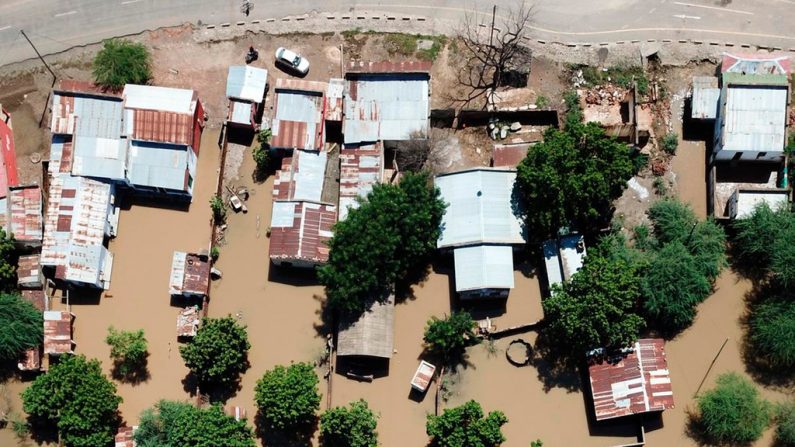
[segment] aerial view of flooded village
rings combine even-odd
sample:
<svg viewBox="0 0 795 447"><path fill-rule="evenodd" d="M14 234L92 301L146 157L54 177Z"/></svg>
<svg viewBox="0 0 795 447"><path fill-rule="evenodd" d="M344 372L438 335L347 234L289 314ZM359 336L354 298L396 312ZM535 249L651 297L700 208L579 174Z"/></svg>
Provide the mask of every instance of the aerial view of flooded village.
<svg viewBox="0 0 795 447"><path fill-rule="evenodd" d="M461 3L408 1L399 4L192 0L4 0L0 13L0 447L466 447L795 446L795 293L795 212L792 205L790 156L795 150L793 79L795 3L789 0L662 1L658 0Z"/></svg>

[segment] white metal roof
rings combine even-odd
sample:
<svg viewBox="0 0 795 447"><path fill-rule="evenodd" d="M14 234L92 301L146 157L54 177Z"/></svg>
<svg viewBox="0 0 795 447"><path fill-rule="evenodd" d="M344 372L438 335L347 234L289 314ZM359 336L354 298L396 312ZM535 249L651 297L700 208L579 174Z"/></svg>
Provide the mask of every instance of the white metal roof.
<svg viewBox="0 0 795 447"><path fill-rule="evenodd" d="M511 246L479 245L470 247L456 248L454 252L456 292L485 289L510 289L514 287L513 263L513 250Z"/></svg>
<svg viewBox="0 0 795 447"><path fill-rule="evenodd" d="M737 197L736 215L731 217L738 219L749 217L753 212L756 207L764 203L772 210L776 210L787 204L789 195L788 191L776 189L767 191L763 190L740 190L736 191Z"/></svg>
<svg viewBox="0 0 795 447"><path fill-rule="evenodd" d="M521 217L517 209L517 205L512 197L516 175L513 170L478 169L437 176L434 183L440 189L442 200L448 204L442 220L442 234L436 245L440 248L487 243L498 244L521 244L525 242L525 234Z"/></svg>
<svg viewBox="0 0 795 447"><path fill-rule="evenodd" d="M553 285L562 284L563 280L562 268L559 256L558 245L556 240L552 239L544 242L542 245L545 263L545 267L548 285L551 289Z"/></svg>
<svg viewBox="0 0 795 447"><path fill-rule="evenodd" d="M294 175L295 187L292 199L298 201L305 201L320 202L322 194L325 172L327 161L327 156L324 151L316 152L309 152L301 150L295 150L293 156L298 158L298 169Z"/></svg>
<svg viewBox="0 0 795 447"><path fill-rule="evenodd" d="M713 76L699 76L693 78L693 88L691 117L698 119L716 119L720 93L720 89L718 86L718 78Z"/></svg>
<svg viewBox="0 0 795 447"><path fill-rule="evenodd" d="M85 137L77 134L74 138L74 149L72 167L72 175L114 180L124 180L127 161L127 139L117 138Z"/></svg>
<svg viewBox="0 0 795 447"><path fill-rule="evenodd" d="M125 101L125 108L137 109L154 110L179 113L184 114L193 114L196 102L192 99L194 94L193 90L154 86L126 84L122 93Z"/></svg>
<svg viewBox="0 0 795 447"><path fill-rule="evenodd" d="M227 98L236 98L261 103L263 100L265 89L267 82L267 70L246 65L247 66L229 66L226 91Z"/></svg>
<svg viewBox="0 0 795 447"><path fill-rule="evenodd" d="M582 268L586 254L586 251L583 236L578 234L570 234L559 238L559 245L561 264L563 268L563 275L566 280L570 280L572 275L577 272Z"/></svg>
<svg viewBox="0 0 795 447"><path fill-rule="evenodd" d="M726 88L726 113L723 119L725 125L722 149L732 151L747 151L766 152L783 151L785 142L785 124L787 116L787 88L783 86L745 86L731 85Z"/></svg>
<svg viewBox="0 0 795 447"><path fill-rule="evenodd" d="M132 185L165 188L180 191L186 191L186 173L188 169L188 149L182 146L132 141L129 150L129 169L128 178Z"/></svg>
<svg viewBox="0 0 795 447"><path fill-rule="evenodd" d="M237 101L231 101L230 105L232 108L231 118L230 121L236 123L248 125L251 125L252 115L252 109L253 105L249 103Z"/></svg>

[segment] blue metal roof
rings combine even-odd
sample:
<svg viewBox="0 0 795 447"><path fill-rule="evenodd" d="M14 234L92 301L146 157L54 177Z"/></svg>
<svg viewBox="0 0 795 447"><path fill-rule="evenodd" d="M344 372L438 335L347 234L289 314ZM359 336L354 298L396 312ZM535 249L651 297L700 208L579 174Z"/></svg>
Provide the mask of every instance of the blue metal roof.
<svg viewBox="0 0 795 447"><path fill-rule="evenodd" d="M124 180L127 161L127 140L119 138L107 138L89 137L77 135L74 140L74 150L72 170L72 175L114 180Z"/></svg>
<svg viewBox="0 0 795 447"><path fill-rule="evenodd" d="M128 180L134 185L139 186L165 188L184 192L186 173L188 166L188 149L184 146L132 141L130 147Z"/></svg>

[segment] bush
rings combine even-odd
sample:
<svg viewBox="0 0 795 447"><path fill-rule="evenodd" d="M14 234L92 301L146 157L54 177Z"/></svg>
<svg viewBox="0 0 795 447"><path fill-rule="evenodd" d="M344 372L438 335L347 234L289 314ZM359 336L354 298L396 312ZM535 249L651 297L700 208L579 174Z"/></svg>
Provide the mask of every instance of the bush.
<svg viewBox="0 0 795 447"><path fill-rule="evenodd" d="M278 365L271 370L267 371L257 383L255 390L255 399L261 415L270 428L282 431L288 431L307 428L314 422L321 398L318 388L319 380L312 365L305 363L297 363L286 367Z"/></svg>
<svg viewBox="0 0 795 447"><path fill-rule="evenodd" d="M15 291L17 287L17 279L16 266L17 262L16 255L16 250L14 242L14 238L12 234L8 234L3 228L0 228L0 291Z"/></svg>
<svg viewBox="0 0 795 447"><path fill-rule="evenodd" d="M209 204L213 214L213 218L216 223L222 223L226 218L226 210L225 205L220 195L215 195L210 198Z"/></svg>
<svg viewBox="0 0 795 447"><path fill-rule="evenodd" d="M773 297L752 308L749 327L749 340L755 354L771 365L783 369L790 369L795 367L795 302L789 297Z"/></svg>
<svg viewBox="0 0 795 447"><path fill-rule="evenodd" d="M261 177L270 167L271 160L270 153L270 141L272 134L271 129L261 129L257 134L257 139L259 143L259 146L255 147L252 152L253 158L255 162L257 174Z"/></svg>
<svg viewBox="0 0 795 447"><path fill-rule="evenodd" d="M655 178L653 182L653 186L657 194L661 196L665 196L667 193L667 185L666 181L663 177L659 176L655 177Z"/></svg>
<svg viewBox="0 0 795 447"><path fill-rule="evenodd" d="M432 317L428 322L425 329L423 340L429 352L447 364L454 363L463 356L466 348L479 342L475 333L475 323L468 312L455 312L451 315L443 319Z"/></svg>
<svg viewBox="0 0 795 447"><path fill-rule="evenodd" d="M547 97L543 95L538 95L535 102L536 106L540 109L544 109L545 108L549 105L549 101Z"/></svg>
<svg viewBox="0 0 795 447"><path fill-rule="evenodd" d="M502 425L508 422L507 417L500 411L490 412L485 418L482 408L478 402L471 400L463 405L449 409L445 409L440 416L427 415L426 432L432 439L430 445L434 447L496 447L502 444L506 439L501 430Z"/></svg>
<svg viewBox="0 0 795 447"><path fill-rule="evenodd" d="M148 352L147 342L143 330L131 331L118 331L112 326L108 328L108 334L106 338L106 342L111 348L111 357L114 362L114 367L120 376L127 376L146 367Z"/></svg>
<svg viewBox="0 0 795 447"><path fill-rule="evenodd" d="M578 93L574 90L569 90L564 93L563 97L566 108L565 123L565 128L568 128L576 126L582 123L584 116L580 105Z"/></svg>
<svg viewBox="0 0 795 447"><path fill-rule="evenodd" d="M795 402L792 401L781 405L777 410L776 415L776 445L783 447L795 447Z"/></svg>
<svg viewBox="0 0 795 447"><path fill-rule="evenodd" d="M210 250L210 256L213 261L213 262L217 261L220 255L220 248L217 246L213 245Z"/></svg>
<svg viewBox="0 0 795 447"><path fill-rule="evenodd" d="M320 432L323 447L378 447L378 442L376 429L377 425L377 417L368 407L367 402L363 400L351 402L350 407L335 407L325 412L320 419Z"/></svg>
<svg viewBox="0 0 795 447"><path fill-rule="evenodd" d="M112 444L119 424L118 406L123 401L116 393L116 386L103 375L99 361L86 359L83 355L63 355L59 362L52 365L47 373L39 376L22 394L23 409L35 423L57 428L58 434L65 445L72 447L94 447Z"/></svg>
<svg viewBox="0 0 795 447"><path fill-rule="evenodd" d="M146 84L152 76L151 71L151 57L146 47L140 43L136 43L126 40L112 39L104 41L103 46L95 58L93 64L93 72L96 84L114 90L119 90L127 84Z"/></svg>
<svg viewBox="0 0 795 447"><path fill-rule="evenodd" d="M417 51L417 37L409 34L385 34L383 42L383 46L389 55L394 55L411 56Z"/></svg>
<svg viewBox="0 0 795 447"><path fill-rule="evenodd" d="M153 408L147 409L141 414L140 421L138 428L134 433L134 438L137 445L141 447L166 447L189 446L216 447L255 447L252 430L247 425L245 420L238 421L233 417L227 416L219 405L215 405L208 408L198 408L183 402L161 400Z"/></svg>
<svg viewBox="0 0 795 447"><path fill-rule="evenodd" d="M759 396L758 391L751 382L735 373L727 373L718 377L716 387L700 396L697 401L700 417L700 422L707 436L713 441L720 443L751 443L760 438L770 421L770 411L769 404Z"/></svg>
<svg viewBox="0 0 795 447"><path fill-rule="evenodd" d="M27 349L38 346L43 342L43 315L38 309L17 294L0 293L0 361L14 361Z"/></svg>
<svg viewBox="0 0 795 447"><path fill-rule="evenodd" d="M194 338L187 344L179 347L180 353L186 365L196 377L200 385L219 385L226 386L236 383L239 379L239 375L248 368L247 354L250 347L245 327L240 325L230 316L222 318L204 318Z"/></svg>
<svg viewBox="0 0 795 447"><path fill-rule="evenodd" d="M662 138L660 142L662 150L671 155L675 155L678 147L678 134L671 132L673 133L668 133L664 136Z"/></svg>

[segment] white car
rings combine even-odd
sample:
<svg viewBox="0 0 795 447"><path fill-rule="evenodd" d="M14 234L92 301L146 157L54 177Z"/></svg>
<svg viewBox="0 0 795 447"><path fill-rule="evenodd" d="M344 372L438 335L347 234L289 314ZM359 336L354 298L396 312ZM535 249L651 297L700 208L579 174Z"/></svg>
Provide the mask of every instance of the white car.
<svg viewBox="0 0 795 447"><path fill-rule="evenodd" d="M275 54L276 62L289 66L293 70L303 75L307 74L310 65L308 60L295 52L282 47L281 47L276 50Z"/></svg>

